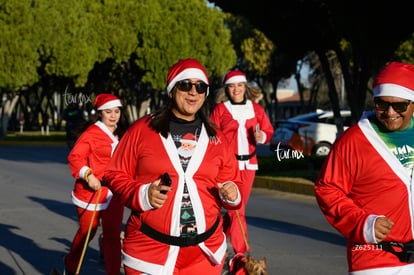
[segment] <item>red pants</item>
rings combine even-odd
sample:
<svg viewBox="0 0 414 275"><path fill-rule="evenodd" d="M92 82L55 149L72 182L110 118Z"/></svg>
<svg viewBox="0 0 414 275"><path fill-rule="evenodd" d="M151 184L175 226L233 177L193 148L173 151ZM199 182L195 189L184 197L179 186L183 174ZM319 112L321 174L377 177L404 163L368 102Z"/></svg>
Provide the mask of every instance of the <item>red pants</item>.
<svg viewBox="0 0 414 275"><path fill-rule="evenodd" d="M199 247L200 246L191 246L184 248L180 248L175 268L174 269L174 275L192 275L196 274L199 275L220 275L224 264L224 259L221 265L213 265ZM146 274L128 267L124 266L125 271L125 275L135 275Z"/></svg>
<svg viewBox="0 0 414 275"><path fill-rule="evenodd" d="M246 242L248 241L246 220L245 217L245 210L252 187L254 181L256 170L240 170L241 180L243 184L240 191L243 199L241 208L237 210L230 210L225 214L223 224L223 228L225 233L227 237L230 237L231 244L233 248L235 253L240 253L244 254L245 252L250 251L250 248L246 247ZM241 229L242 225L245 237L244 237ZM239 215L239 219L237 216L237 211ZM245 242L244 238L247 240Z"/></svg>
<svg viewBox="0 0 414 275"><path fill-rule="evenodd" d="M103 235L102 244L106 267L106 274L111 275L119 275L121 264L121 249L120 236L122 225L124 206L114 196L112 199L107 209L102 211L97 211L94 218L90 235L89 242L91 241L96 233L99 224L99 220L101 218ZM93 211L89 211L82 208L77 207L80 226L73 240L71 248L68 255L65 258L65 266L68 271L75 273L79 263L86 238L93 214Z"/></svg>

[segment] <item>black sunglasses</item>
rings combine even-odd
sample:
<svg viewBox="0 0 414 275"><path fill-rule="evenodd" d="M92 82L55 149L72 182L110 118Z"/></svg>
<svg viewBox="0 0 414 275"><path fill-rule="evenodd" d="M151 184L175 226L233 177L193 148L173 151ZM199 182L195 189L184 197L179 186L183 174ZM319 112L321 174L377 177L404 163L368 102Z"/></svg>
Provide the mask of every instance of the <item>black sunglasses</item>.
<svg viewBox="0 0 414 275"><path fill-rule="evenodd" d="M408 107L412 102L411 101L405 102L388 102L381 100L375 100L375 109L379 111L387 111L391 105L395 112L400 113L402 113L406 111Z"/></svg>
<svg viewBox="0 0 414 275"><path fill-rule="evenodd" d="M193 84L195 86L197 93L202 94L207 92L209 85L205 84L204 82L200 82L192 83L191 81L187 80L181 80L183 81L178 81L175 86L180 90L185 92L189 92L192 88Z"/></svg>

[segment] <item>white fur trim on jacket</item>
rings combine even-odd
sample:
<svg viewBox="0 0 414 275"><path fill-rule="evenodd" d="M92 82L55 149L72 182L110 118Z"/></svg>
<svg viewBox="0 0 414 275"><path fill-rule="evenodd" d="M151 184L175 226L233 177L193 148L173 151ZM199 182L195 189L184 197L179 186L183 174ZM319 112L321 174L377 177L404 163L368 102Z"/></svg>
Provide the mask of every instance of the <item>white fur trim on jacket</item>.
<svg viewBox="0 0 414 275"><path fill-rule="evenodd" d="M80 169L79 174L79 178L86 180L85 179L86 172L91 168L87 166L84 166Z"/></svg>
<svg viewBox="0 0 414 275"><path fill-rule="evenodd" d="M113 154L119 142L119 141L113 134L106 126L103 122L99 121L98 121L94 124L97 126L106 134L110 137L113 142L111 145L112 149L111 154L111 158Z"/></svg>
<svg viewBox="0 0 414 275"><path fill-rule="evenodd" d="M76 197L73 191L72 193L72 203L79 207L90 211L94 211L95 209L95 203L87 203L77 198ZM111 191L108 188L108 193L106 199L107 200L103 203L98 204L96 208L97 211L101 211L107 209L107 207L108 207L113 195Z"/></svg>

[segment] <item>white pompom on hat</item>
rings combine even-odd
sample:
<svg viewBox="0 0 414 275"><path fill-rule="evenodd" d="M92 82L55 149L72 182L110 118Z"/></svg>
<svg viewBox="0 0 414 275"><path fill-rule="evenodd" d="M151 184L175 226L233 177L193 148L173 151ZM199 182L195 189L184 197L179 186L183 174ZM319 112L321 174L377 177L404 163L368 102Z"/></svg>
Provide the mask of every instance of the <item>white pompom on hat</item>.
<svg viewBox="0 0 414 275"><path fill-rule="evenodd" d="M234 70L236 71L231 71L227 73L223 81L224 85L233 84L231 83L247 82L247 78L246 77L242 72L238 71Z"/></svg>
<svg viewBox="0 0 414 275"><path fill-rule="evenodd" d="M167 81L167 93L171 92L177 82L182 80L194 78L199 79L208 85L209 85L207 74L203 66L195 59L183 59L178 62L170 67L168 74ZM208 87L206 96L210 92Z"/></svg>
<svg viewBox="0 0 414 275"><path fill-rule="evenodd" d="M396 62L392 62L383 69L377 76L373 84L373 97L386 96L397 97L409 100L414 102L414 66L410 64Z"/></svg>
<svg viewBox="0 0 414 275"><path fill-rule="evenodd" d="M107 94L103 93L105 94L99 94L96 98L94 104L97 110L102 110L109 109L115 107L122 107L122 103L121 103L120 99L115 96L111 94Z"/></svg>

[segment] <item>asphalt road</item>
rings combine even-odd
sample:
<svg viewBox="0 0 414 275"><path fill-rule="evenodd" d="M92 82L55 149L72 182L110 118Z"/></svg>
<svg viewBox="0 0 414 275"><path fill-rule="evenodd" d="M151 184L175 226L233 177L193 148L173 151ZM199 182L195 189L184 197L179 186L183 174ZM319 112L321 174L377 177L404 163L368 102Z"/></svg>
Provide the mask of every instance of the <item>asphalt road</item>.
<svg viewBox="0 0 414 275"><path fill-rule="evenodd" d="M0 275L26 274L31 275L48 274L54 266L62 270L64 256L68 250L77 227L77 217L75 209L70 200L70 195L74 181L70 173L66 158L69 151L64 147L16 146L2 146L0 148L0 188L1 192L0 209ZM328 224L320 212L313 197L254 188L247 209L247 217L249 237L249 243L252 249L250 253L254 258L267 257L268 274L336 274L346 274L345 240ZM89 246L80 274L105 274L104 266L99 260L97 238L94 238Z"/></svg>

